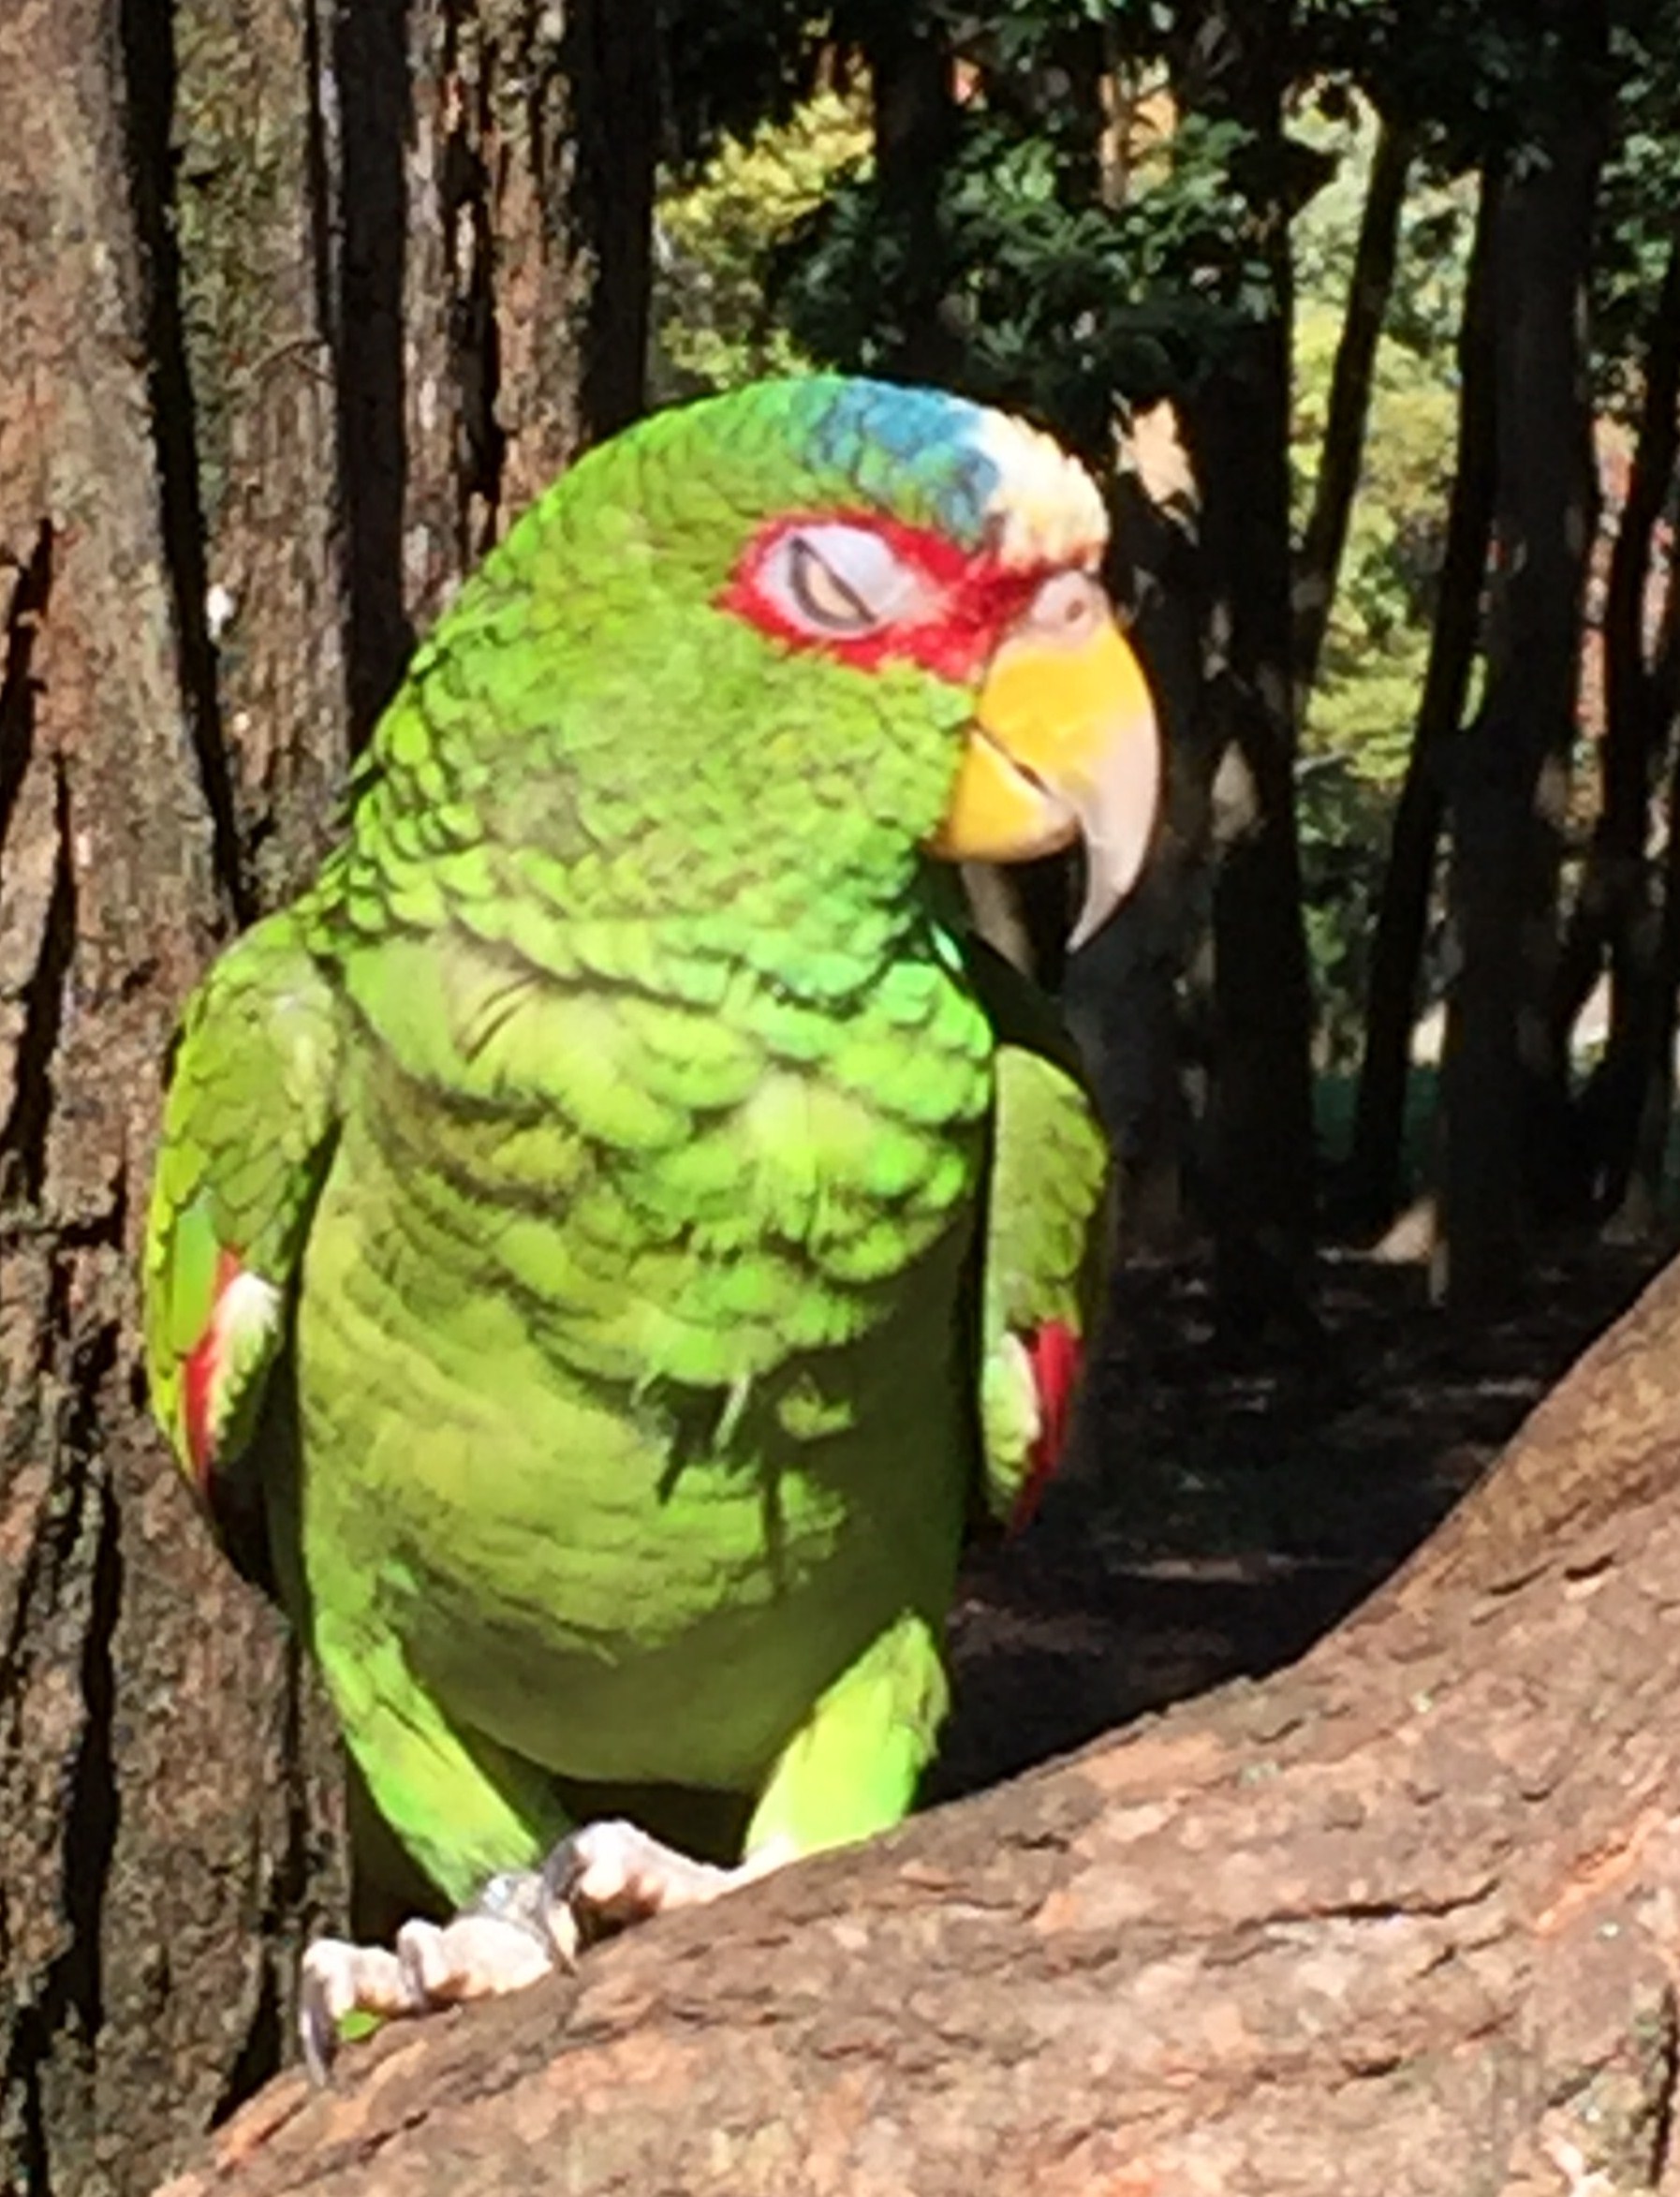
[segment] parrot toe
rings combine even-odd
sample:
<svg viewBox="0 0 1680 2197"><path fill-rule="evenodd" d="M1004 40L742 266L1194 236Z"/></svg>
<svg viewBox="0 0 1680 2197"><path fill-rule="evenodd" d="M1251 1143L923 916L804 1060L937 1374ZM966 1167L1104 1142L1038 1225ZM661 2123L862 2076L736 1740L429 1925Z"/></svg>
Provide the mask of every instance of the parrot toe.
<svg viewBox="0 0 1680 2197"><path fill-rule="evenodd" d="M404 1964L394 1952L335 1939L319 1939L308 1946L302 1962L297 2019L303 2059L312 2083L318 2086L328 2082L340 2040L340 2025L347 2017L360 2014L381 2018L420 2013Z"/></svg>
<svg viewBox="0 0 1680 2197"><path fill-rule="evenodd" d="M555 1938L560 1918L567 1918L582 1940L671 1909L702 1905L759 1878L793 1857L775 1845L766 1845L735 1867L724 1867L692 1859L619 1818L593 1822L569 1835L552 1851L542 1872L542 1911L547 1931Z"/></svg>
<svg viewBox="0 0 1680 2197"><path fill-rule="evenodd" d="M481 1912L467 1912L442 1925L416 1919L402 1926L396 1939L397 1956L420 2008L428 2010L523 1989L550 1971L556 1962L549 1944L518 1922Z"/></svg>
<svg viewBox="0 0 1680 2197"><path fill-rule="evenodd" d="M400 1926L393 1951L331 1939L317 1939L304 1954L300 1985L299 2027L303 2058L312 2082L321 2086L330 2076L346 2019L356 2016L379 2020L414 2016L466 2001L524 1989L558 1965L569 1966L573 1943L567 1936L567 1915L558 1930L540 1922L538 1902L543 1881L537 1872L507 1872L490 1880L472 1904L442 1925L416 1917Z"/></svg>

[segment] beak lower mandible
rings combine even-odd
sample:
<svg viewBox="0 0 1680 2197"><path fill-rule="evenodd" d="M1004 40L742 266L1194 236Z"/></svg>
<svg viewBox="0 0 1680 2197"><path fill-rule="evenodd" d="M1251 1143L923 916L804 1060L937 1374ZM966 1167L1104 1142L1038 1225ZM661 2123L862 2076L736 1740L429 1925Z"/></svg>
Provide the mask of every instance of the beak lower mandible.
<svg viewBox="0 0 1680 2197"><path fill-rule="evenodd" d="M1075 949L1092 937L1135 882L1151 840L1159 791L1160 761L1156 714L1140 667L1095 579L1068 571L1047 582L1028 614L1003 639L985 675L945 818L926 845L938 857L1007 863L1032 858L1083 838L1087 876L1085 901L1068 942Z"/></svg>

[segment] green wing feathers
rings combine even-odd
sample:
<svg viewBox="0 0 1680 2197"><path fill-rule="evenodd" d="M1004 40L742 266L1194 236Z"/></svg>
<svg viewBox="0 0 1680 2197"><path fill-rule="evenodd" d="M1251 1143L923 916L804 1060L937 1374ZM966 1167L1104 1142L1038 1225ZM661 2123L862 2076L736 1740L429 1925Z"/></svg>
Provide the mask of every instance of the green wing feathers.
<svg viewBox="0 0 1680 2197"><path fill-rule="evenodd" d="M146 1364L154 1404L184 1469L204 1496L224 1492L251 1441L271 1367L284 1344L290 1294L306 1229L333 1141L340 1030L337 1001L303 942L298 920L288 911L257 925L220 961L186 1008L168 1098L148 1225L144 1274Z"/></svg>
<svg viewBox="0 0 1680 2197"><path fill-rule="evenodd" d="M968 972L995 1032L995 1110L983 1254L981 1417L987 1508L1003 1523L1024 1524L1061 1450L1082 1351L1098 1304L1107 1246L1109 1155L1071 1041L1047 998L990 949L971 941L966 948Z"/></svg>

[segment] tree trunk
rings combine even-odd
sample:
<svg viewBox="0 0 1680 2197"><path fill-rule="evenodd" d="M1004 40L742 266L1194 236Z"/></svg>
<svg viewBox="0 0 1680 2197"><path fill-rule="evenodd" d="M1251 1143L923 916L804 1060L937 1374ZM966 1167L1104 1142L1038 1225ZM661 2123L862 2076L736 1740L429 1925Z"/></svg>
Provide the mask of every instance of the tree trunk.
<svg viewBox="0 0 1680 2197"><path fill-rule="evenodd" d="M1651 981L1651 1016L1646 1027L1640 1109L1628 1178L1620 1192L1614 1214L1615 1226L1624 1233L1650 1231L1659 1215L1668 1171L1668 1153L1674 1088L1674 1056L1680 1011L1680 833L1673 823L1680 815L1680 740L1675 737L1675 715L1680 703L1680 574L1671 563L1659 652L1651 678L1652 703L1671 745L1665 806L1670 824L1661 863L1661 906Z"/></svg>
<svg viewBox="0 0 1680 2197"><path fill-rule="evenodd" d="M1673 487L1680 430L1680 244L1671 248L1648 335L1640 426L1609 574L1603 620L1606 723L1600 748L1601 808L1573 922L1563 951L1553 1024L1554 1044L1563 1047L1598 975L1604 948L1611 954L1611 1016L1605 1053L1583 1097L1584 1133L1591 1153L1597 1208L1614 1214L1623 1202L1631 1173L1656 1025L1664 1016L1659 911L1653 902L1653 863L1647 853L1651 794L1667 727L1646 638L1655 536Z"/></svg>
<svg viewBox="0 0 1680 2197"><path fill-rule="evenodd" d="M191 448L163 420L177 370L155 201L127 184L156 121L141 103L125 111L115 17L93 0L13 9L0 31L0 126L7 159L0 259L0 551L11 570L0 700L0 2182L26 2191L139 2190L162 2172L176 2144L273 2068L300 1943L343 1896L332 1836L335 1749L281 1625L220 1560L139 1416L132 1271L163 1058L178 1002L242 897L232 809L204 659L179 623L198 576L170 556L192 520ZM151 30L138 10L125 23L132 58Z"/></svg>
<svg viewBox="0 0 1680 2197"><path fill-rule="evenodd" d="M1251 1335L1276 1317L1292 1325L1304 1316L1315 1192L1310 1071L1311 1001L1302 909L1295 808L1288 453L1290 389L1289 211L1282 115L1287 11L1238 0L1208 10L1176 82L1181 101L1211 120L1238 122L1247 134L1233 172L1250 208L1250 249L1266 262L1274 288L1266 315L1234 331L1183 409L1201 497L1212 658L1207 707L1218 741L1215 803L1219 850L1215 884L1214 1217L1222 1315L1232 1332Z"/></svg>
<svg viewBox="0 0 1680 2197"><path fill-rule="evenodd" d="M1383 118L1379 125L1357 240L1341 335L1336 353L1311 509L1293 571L1294 655L1297 712L1303 713L1314 685L1346 540L1348 520L1361 472L1377 354L1393 281L1401 216L1413 153L1413 131Z"/></svg>
<svg viewBox="0 0 1680 2197"><path fill-rule="evenodd" d="M884 360L888 372L906 380L940 383L953 379L959 365L957 338L940 314L946 263L940 214L940 190L955 127L951 51L943 25L925 22L898 0L873 0L862 22L862 45L871 81L876 181L880 207L896 258L896 278L885 288L884 300L893 331Z"/></svg>
<svg viewBox="0 0 1680 2197"><path fill-rule="evenodd" d="M399 675L414 632L510 514L577 446L637 408L654 142L650 0L555 8L505 0L33 0L0 13L0 2188L95 2197L147 2190L185 2145L280 2064L302 1941L345 1914L346 1862L336 1741L278 1617L221 1560L141 1413L133 1277L169 1030L186 990L233 926L296 886L319 858L346 760Z"/></svg>
<svg viewBox="0 0 1680 2197"><path fill-rule="evenodd" d="M1170 405L1163 404L1133 428L1128 462L1113 490L1114 533L1108 562L1117 598L1129 605L1130 631L1150 679L1164 752L1161 811L1153 849L1137 891L1066 968L1062 1005L1086 1066L1118 1169L1121 1241L1127 1250L1162 1252L1183 1246L1193 1158L1183 1071L1186 1017L1180 995L1189 941L1201 928L1196 897L1209 860L1214 756L1203 679L1204 574L1197 544L1201 502Z"/></svg>
<svg viewBox="0 0 1680 2197"><path fill-rule="evenodd" d="M1628 2195L1673 2189L1669 2145L1680 2061L1673 1977L1680 1944L1680 1635L1672 1622L1680 1562L1680 1270L1671 1269L1536 1412L1491 1477L1401 1575L1290 1671L1190 1703L981 1798L928 1815L861 1851L804 1864L709 1912L654 1924L588 1955L576 1978L389 2035L347 2060L338 2091L314 2097L288 2076L239 2116L169 2197L267 2197L330 2185L338 2197L665 2190L739 2197L800 2189L966 2197L976 2182L1036 2197L1142 2190L1457 2197L1469 2189Z"/></svg>
<svg viewBox="0 0 1680 2197"><path fill-rule="evenodd" d="M1450 895L1458 968L1449 999L1441 1088L1444 1129L1438 1282L1454 1309L1472 1314L1508 1300L1522 1272L1526 1222L1540 1192L1556 1211L1568 1196L1567 1097L1546 1012L1555 955L1557 881L1577 688L1580 615L1594 500L1583 301L1602 132L1590 97L1557 93L1557 111L1543 124L1545 155L1514 170L1502 185L1494 244L1496 393L1495 558L1489 613L1487 694L1480 723L1463 744L1454 773Z"/></svg>
<svg viewBox="0 0 1680 2197"><path fill-rule="evenodd" d="M1346 1187L1347 1207L1356 1226L1373 1232L1387 1227L1403 1197L1406 1108L1422 961L1444 809L1448 753L1461 724L1480 633L1493 509L1494 413L1491 236L1498 185L1490 174L1482 182L1458 338L1460 387L1455 470L1428 663L1402 789L1395 812L1373 940L1363 1052Z"/></svg>

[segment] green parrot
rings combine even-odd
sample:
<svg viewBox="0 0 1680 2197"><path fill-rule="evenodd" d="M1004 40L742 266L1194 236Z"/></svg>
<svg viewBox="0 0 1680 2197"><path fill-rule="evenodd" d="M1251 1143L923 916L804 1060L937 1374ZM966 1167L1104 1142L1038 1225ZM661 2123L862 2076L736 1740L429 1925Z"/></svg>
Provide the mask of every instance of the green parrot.
<svg viewBox="0 0 1680 2197"><path fill-rule="evenodd" d="M1085 843L1087 936L1136 877L1154 823L1159 756L1148 690L1097 576L1106 516L1090 478L1048 438L1007 416L927 390L817 376L763 384L652 417L582 459L510 529L422 644L354 777L347 835L305 894L227 951L185 1010L157 1162L144 1270L151 1395L183 1466L234 1546L263 1566L313 1654L374 1806L458 1919L407 1924L393 1951L322 1939L304 1956L303 2042L317 2063L346 2013L396 2013L521 1983L570 1951L578 1927L707 1898L795 1857L872 1835L906 1813L948 1706L941 1639L966 1519L1017 1509L1059 1442L1076 1366L1105 1172L1102 1141L1047 1007L966 933L956 865ZM684 1826L684 1794L736 1796L708 1859L652 1836Z"/></svg>

